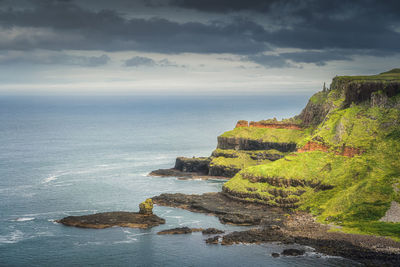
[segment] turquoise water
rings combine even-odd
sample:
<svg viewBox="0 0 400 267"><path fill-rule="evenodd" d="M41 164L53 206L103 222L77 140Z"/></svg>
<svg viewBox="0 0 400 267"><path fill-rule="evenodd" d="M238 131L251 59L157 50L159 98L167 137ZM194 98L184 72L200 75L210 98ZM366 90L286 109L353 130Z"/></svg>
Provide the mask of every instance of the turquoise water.
<svg viewBox="0 0 400 267"><path fill-rule="evenodd" d="M172 167L176 156L208 156L216 146L216 136L233 127L238 119L258 120L273 117L289 117L300 112L308 96L191 97L0 97L0 266L72 266L76 265L117 266L325 266L350 266L352 262L339 258L318 255L309 249L306 256L273 258L269 255L273 252L281 252L284 246L277 244L220 246L211 246L204 243L201 233L173 236L160 236L155 234L160 230L182 226L197 227L214 227L228 231L244 229L242 227L223 225L214 217L166 207L155 207L155 213L166 220L166 224L149 230L114 228L98 230L66 227L53 221L69 215L79 215L115 210L137 211L139 203L146 198L166 192L199 193L220 191L222 184L219 180L198 181L146 176L151 170Z"/></svg>

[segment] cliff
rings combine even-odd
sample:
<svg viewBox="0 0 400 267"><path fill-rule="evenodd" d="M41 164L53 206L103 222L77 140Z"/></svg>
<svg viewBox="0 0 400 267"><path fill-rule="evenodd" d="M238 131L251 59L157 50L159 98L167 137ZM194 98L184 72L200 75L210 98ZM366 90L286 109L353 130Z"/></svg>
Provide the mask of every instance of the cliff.
<svg viewBox="0 0 400 267"><path fill-rule="evenodd" d="M339 224L343 231L391 236L397 239L400 235L400 216L398 206L400 199L399 187L400 181L400 86L400 70L396 69L381 74L369 76L343 76L334 78L329 90L322 91L312 96L299 116L279 122L275 119L249 123L240 120L234 130L222 134L218 139L218 147L222 156L224 150L229 149L240 152L245 151L273 149L283 154L276 160L245 167L223 186L223 192L229 197L243 201L260 203L270 206L307 211L316 216L319 222Z"/></svg>

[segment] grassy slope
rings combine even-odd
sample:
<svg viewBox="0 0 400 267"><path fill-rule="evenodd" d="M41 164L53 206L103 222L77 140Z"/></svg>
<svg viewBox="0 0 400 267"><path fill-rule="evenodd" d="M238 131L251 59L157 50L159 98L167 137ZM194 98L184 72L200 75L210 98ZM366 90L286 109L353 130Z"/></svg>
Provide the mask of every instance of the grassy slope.
<svg viewBox="0 0 400 267"><path fill-rule="evenodd" d="M297 143L305 137L307 130L300 130L280 129L262 128L244 127L240 127L222 134L221 137L230 137L243 138L255 140L261 140L267 142L290 143Z"/></svg>
<svg viewBox="0 0 400 267"><path fill-rule="evenodd" d="M326 118L311 134L311 130L298 133L282 131L282 137L277 137L274 141L291 140L301 144L311 140L317 140L336 148L344 145L360 148L365 152L361 155L350 158L336 155L332 153L317 152L293 153L280 160L264 165L253 166L243 170L224 185L228 189L250 195L257 194L271 199L263 202L269 204L274 205L279 197L275 197L268 193L270 189L279 189L290 193L300 189L306 192L300 196L289 194L289 198L298 198L299 209L308 211L317 216L318 221L342 225L342 231L382 235L389 236L399 240L400 228L400 223L387 223L377 221L384 215L392 200L400 201L400 193L395 191L393 185L400 184L400 110L396 108L385 108L371 107L365 104L353 105L346 109L335 108ZM254 183L246 179L247 175L266 177L278 177L286 179L297 179L319 181L324 184L334 185L333 189L322 191L315 190L310 187L291 187L277 188L265 182ZM237 131L236 129L221 136L233 136L237 134L241 137L247 137L252 136L256 139L271 140L279 133L270 131L262 132L255 131L250 133L243 130ZM331 92L318 93L310 99L316 103L332 102L334 107L339 107L343 99ZM389 73L381 75L356 77L349 78L355 81L368 80L384 79L388 80L400 78L400 73ZM398 95L391 100L400 103Z"/></svg>
<svg viewBox="0 0 400 267"><path fill-rule="evenodd" d="M241 169L244 168L256 165L258 164L257 160L255 160L251 159L249 154L244 152L236 152L237 157L236 158L232 158L222 157L223 156L213 158L210 164L211 166L216 165L224 166L228 166ZM263 160L259 163L264 164L271 162L268 160Z"/></svg>

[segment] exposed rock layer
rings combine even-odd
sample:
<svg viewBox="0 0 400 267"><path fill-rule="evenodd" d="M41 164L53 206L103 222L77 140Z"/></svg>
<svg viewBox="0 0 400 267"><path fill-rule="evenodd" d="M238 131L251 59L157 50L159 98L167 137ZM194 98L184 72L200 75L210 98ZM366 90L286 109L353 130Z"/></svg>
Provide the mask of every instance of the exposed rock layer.
<svg viewBox="0 0 400 267"><path fill-rule="evenodd" d="M296 152L318 151L328 152L331 151L330 147L326 145L319 143L310 141ZM359 155L363 152L361 149L347 146L342 146L339 150L335 150L333 151L335 154L350 157L354 157L355 155Z"/></svg>
<svg viewBox="0 0 400 267"><path fill-rule="evenodd" d="M241 138L234 138L224 137L218 136L218 148L222 149L245 150L268 150L273 149L277 150L281 152L291 152L296 151L296 143L283 143L269 142L265 142L260 140L256 140Z"/></svg>

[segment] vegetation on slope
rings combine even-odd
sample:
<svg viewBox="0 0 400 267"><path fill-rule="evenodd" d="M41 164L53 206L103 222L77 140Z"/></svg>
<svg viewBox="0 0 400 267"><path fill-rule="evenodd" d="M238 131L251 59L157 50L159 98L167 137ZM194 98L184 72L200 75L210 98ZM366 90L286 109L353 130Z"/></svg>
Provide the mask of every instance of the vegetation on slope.
<svg viewBox="0 0 400 267"><path fill-rule="evenodd" d="M221 137L236 138L242 138L254 140L260 140L266 142L289 143L297 143L302 140L306 136L307 130L282 129L260 128L244 127L240 127L222 134Z"/></svg>
<svg viewBox="0 0 400 267"><path fill-rule="evenodd" d="M224 191L234 197L275 206L304 210L312 213L321 222L341 225L341 231L382 235L399 238L400 223L379 222L389 208L392 201L400 202L400 191L397 187L400 183L400 95L393 96L384 106L374 106L372 100L365 101L347 106L342 105L344 99L339 90L316 93L310 100L308 107L298 118L307 118L309 127L305 131L277 129L248 129L233 130L221 136L235 136L280 142L289 141L304 144L309 141L323 144L331 148L329 152L313 151L301 153L290 153L283 158L267 164L252 166L244 169L224 185ZM389 82L400 78L400 71L396 70L375 76L337 77L338 80L348 80L360 82L382 80ZM332 152L343 146L353 147L361 150L363 154L352 157L339 156ZM323 113L324 117L318 118L318 125L314 117Z"/></svg>

